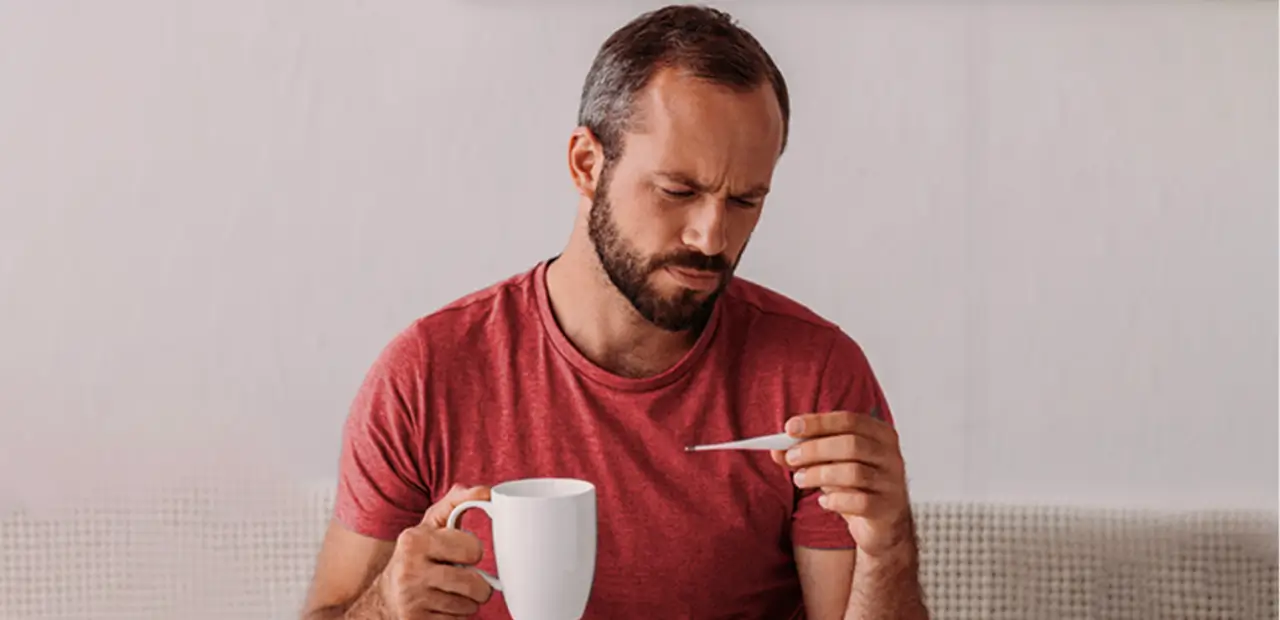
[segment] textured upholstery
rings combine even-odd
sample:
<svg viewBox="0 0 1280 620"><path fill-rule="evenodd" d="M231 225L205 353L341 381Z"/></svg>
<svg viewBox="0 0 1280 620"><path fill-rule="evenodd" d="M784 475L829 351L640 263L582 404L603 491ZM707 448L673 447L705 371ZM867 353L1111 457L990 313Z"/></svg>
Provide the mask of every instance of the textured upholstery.
<svg viewBox="0 0 1280 620"><path fill-rule="evenodd" d="M930 605L937 618L998 620L1011 619L1277 619L1277 527L1274 516L1245 513L1162 513L976 505L923 505L918 508L923 549L922 570Z"/></svg>
<svg viewBox="0 0 1280 620"><path fill-rule="evenodd" d="M1277 618L1277 542L1274 514L1108 512L1063 508L922 504L916 507L922 544L923 575L930 608L937 619L1146 619L1161 618L1257 620ZM129 500L88 502L73 510L36 512L12 511L0 515L0 619L23 619L295 618L332 501L329 485L309 489L198 487Z"/></svg>

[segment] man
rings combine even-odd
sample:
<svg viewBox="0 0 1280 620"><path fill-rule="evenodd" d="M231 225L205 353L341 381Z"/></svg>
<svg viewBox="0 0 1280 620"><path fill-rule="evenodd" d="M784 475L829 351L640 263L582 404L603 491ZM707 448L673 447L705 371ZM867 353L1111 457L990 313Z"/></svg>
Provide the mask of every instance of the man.
<svg viewBox="0 0 1280 620"><path fill-rule="evenodd" d="M789 103L784 79L757 41L722 12L698 7L670 7L637 17L606 40L586 78L578 127L569 139L568 168L581 197L575 226L563 252L519 275L467 296L413 323L387 346L364 381L345 426L337 501L306 606L308 618L508 617L500 597L467 564L495 572L488 522L481 515L462 531L442 528L451 509L464 500L488 498L489 487L505 480L545 476L584 478L598 487L598 562L586 618L926 618L917 575L917 553L901 455L886 401L861 349L839 328L777 293L733 276L759 218L788 132ZM686 452L683 446L779 432L782 428L805 440L790 453Z"/></svg>

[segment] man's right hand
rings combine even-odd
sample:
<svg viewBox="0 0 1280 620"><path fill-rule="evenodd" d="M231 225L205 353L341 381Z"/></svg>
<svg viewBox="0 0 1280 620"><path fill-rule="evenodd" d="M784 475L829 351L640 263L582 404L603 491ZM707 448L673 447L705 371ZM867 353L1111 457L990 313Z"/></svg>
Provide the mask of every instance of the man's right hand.
<svg viewBox="0 0 1280 620"><path fill-rule="evenodd" d="M420 524L404 531L399 535L391 558L379 577L377 585L384 603L394 618L400 619L469 616L477 612L480 605L488 601L492 594L491 586L475 571L455 564L470 566L476 564L484 554L482 544L474 535L457 529L446 528L448 516L457 505L469 500L489 500L491 490L485 486L467 488L456 484L440 501L428 508Z"/></svg>

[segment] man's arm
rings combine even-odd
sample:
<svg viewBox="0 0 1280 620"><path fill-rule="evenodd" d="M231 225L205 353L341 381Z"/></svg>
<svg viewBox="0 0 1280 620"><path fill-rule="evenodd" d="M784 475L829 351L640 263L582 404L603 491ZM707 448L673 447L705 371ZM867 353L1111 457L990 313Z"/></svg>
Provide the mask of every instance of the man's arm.
<svg viewBox="0 0 1280 620"><path fill-rule="evenodd" d="M870 364L857 344L842 333L834 341L825 365L815 406L821 413L796 416L787 423L787 432L803 441L789 452L773 451L772 458L791 472L802 497L797 507L792 532L797 544L795 555L809 617L825 618L919 620L928 618L918 576L918 554L903 461L891 412Z"/></svg>
<svg viewBox="0 0 1280 620"><path fill-rule="evenodd" d="M330 521L316 563L316 568L302 613L303 620L373 619L385 617L382 613L383 606L378 588L373 587L392 555L396 543L368 537L352 532L335 521Z"/></svg>
<svg viewBox="0 0 1280 620"><path fill-rule="evenodd" d="M928 620L928 615L918 577L918 561L913 543L910 549L904 548L901 555L878 558L854 550L795 547L795 556L803 593L806 615L811 620Z"/></svg>
<svg viewBox="0 0 1280 620"><path fill-rule="evenodd" d="M851 601L850 596L852 582L855 572L855 551L851 549L820 549L796 545L794 552L797 569L802 589L806 619L811 620L839 620L846 617L846 610L850 608Z"/></svg>
<svg viewBox="0 0 1280 620"><path fill-rule="evenodd" d="M343 430L334 510L317 557L314 574L301 615L307 620L389 617L380 578L394 558L398 536L419 524L430 502L431 490L425 485L421 456L425 430L421 408L426 373L427 351L415 324L399 333L384 348L366 374L351 406Z"/></svg>
<svg viewBox="0 0 1280 620"><path fill-rule="evenodd" d="M368 620L409 617L463 617L473 615L492 596L492 588L479 574L467 568L480 560L483 550L480 540L468 532L446 526L449 515L458 505L471 500L489 500L490 488L455 485L441 500L429 507L418 525L401 531L394 542L368 537L350 530L335 519L330 523L317 563L317 568L302 616L303 620Z"/></svg>
<svg viewBox="0 0 1280 620"><path fill-rule="evenodd" d="M928 620L929 616L919 578L918 550L913 532L900 549L878 556L872 556L861 551L857 552L850 596L845 616L846 620L892 619L897 620Z"/></svg>

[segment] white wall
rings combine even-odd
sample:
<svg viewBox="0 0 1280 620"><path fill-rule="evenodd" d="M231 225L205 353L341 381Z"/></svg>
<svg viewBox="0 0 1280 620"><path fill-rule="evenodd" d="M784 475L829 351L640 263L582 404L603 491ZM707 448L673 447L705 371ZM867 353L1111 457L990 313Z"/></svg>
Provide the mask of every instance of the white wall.
<svg viewBox="0 0 1280 620"><path fill-rule="evenodd" d="M0 502L38 507L89 493L121 493L194 477L331 478L345 409L374 354L409 320L560 250L575 206L563 158L582 78L602 38L650 1L624 4L423 1L222 3L126 0L104 3L0 1ZM899 417L916 498L1173 507L1274 507L1277 500L1276 3L1225 1L988 8L817 2L726 3L774 52L794 90L794 134L743 273L796 297L845 326L867 349Z"/></svg>

